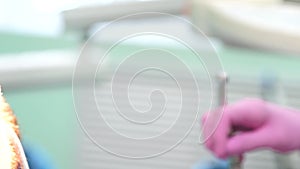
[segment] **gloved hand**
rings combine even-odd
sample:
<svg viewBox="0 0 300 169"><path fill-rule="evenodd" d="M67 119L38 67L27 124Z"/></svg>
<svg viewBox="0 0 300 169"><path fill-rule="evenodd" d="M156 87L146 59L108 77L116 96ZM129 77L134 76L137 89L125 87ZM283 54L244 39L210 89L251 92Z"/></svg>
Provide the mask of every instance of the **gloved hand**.
<svg viewBox="0 0 300 169"><path fill-rule="evenodd" d="M204 116L202 120L204 129L204 136L208 138L205 144L216 156L223 159L232 156L242 155L243 153L260 148L270 148L279 152L286 152L297 149L300 149L300 112L273 104L257 99L245 99L234 104L228 105L224 107L222 117L212 135L211 130L205 127L205 122L210 120L208 115ZM233 130L237 132L233 137L229 134Z"/></svg>

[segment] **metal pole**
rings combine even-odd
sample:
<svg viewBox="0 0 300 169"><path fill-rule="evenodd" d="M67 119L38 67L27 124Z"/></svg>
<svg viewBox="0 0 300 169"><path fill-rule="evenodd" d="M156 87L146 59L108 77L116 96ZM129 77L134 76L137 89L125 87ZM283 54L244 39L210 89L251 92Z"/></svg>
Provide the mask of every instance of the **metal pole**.
<svg viewBox="0 0 300 169"><path fill-rule="evenodd" d="M218 95L218 107L222 107L221 108L227 104L227 96L226 98L227 90L227 84L229 80L228 75L224 72L220 72L216 77L217 81ZM241 169L241 162L239 157L238 156L234 156L229 158L230 164L230 169ZM233 134L234 134L232 130L231 136Z"/></svg>

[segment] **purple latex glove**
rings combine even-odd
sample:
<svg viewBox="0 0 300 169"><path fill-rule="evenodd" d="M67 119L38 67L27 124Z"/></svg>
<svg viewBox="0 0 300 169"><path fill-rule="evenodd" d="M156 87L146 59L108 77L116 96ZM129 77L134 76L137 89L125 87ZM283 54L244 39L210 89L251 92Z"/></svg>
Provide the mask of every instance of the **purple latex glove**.
<svg viewBox="0 0 300 169"><path fill-rule="evenodd" d="M257 99L246 99L236 103L228 105L224 107L222 117L219 122L213 133L211 128L205 126L208 124L205 122L209 121L210 116L204 116L202 120L204 129L204 136L208 138L205 144L218 158L226 158L230 156L242 155L243 153L260 148L269 148L279 152L287 152L293 150L300 149L300 112L292 109L286 108ZM231 137L229 133L234 130L237 133Z"/></svg>

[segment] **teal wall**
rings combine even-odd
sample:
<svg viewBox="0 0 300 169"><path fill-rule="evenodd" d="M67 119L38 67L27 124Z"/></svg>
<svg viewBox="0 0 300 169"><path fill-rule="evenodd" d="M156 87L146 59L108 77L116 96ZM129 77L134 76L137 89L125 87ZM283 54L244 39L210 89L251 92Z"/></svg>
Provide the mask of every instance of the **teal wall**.
<svg viewBox="0 0 300 169"><path fill-rule="evenodd" d="M70 84L51 86L42 86L23 89L11 90L6 90L6 86L3 86L4 90L4 94L17 116L21 130L23 139L28 142L42 148L48 155L58 169L69 169L73 168L74 152L75 143L74 142L76 132L77 122L75 113L73 107L71 86L71 82ZM38 51L56 49L74 49L78 47L75 38L61 37L54 38L29 35L16 34L7 32L0 32L0 54L25 52L30 51Z"/></svg>

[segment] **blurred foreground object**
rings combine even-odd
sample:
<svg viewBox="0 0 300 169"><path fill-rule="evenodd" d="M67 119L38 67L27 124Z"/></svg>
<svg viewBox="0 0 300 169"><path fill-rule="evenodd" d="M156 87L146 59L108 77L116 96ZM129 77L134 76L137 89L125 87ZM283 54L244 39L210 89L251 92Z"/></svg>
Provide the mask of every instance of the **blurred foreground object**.
<svg viewBox="0 0 300 169"><path fill-rule="evenodd" d="M300 38L300 24L299 20L300 16L300 6L290 3L284 3L278 0L249 1L235 1L231 0L219 1L197 0L193 0L191 14L193 22L207 34L218 37L230 43L244 46L290 53L295 54L300 54L299 42Z"/></svg>
<svg viewBox="0 0 300 169"><path fill-rule="evenodd" d="M30 142L22 142L29 166L30 166L30 169L54 169L55 167L54 165L48 156L47 153L43 151L43 149L38 146L35 145Z"/></svg>
<svg viewBox="0 0 300 169"><path fill-rule="evenodd" d="M16 118L13 113L9 105L5 100L1 91L1 86L0 88L0 141L0 147L1 145L0 154L0 168L3 169L27 169L29 168L27 162L22 146L19 139L20 137L19 129Z"/></svg>
<svg viewBox="0 0 300 169"><path fill-rule="evenodd" d="M191 168L194 169L229 169L230 167L229 161L228 160L214 159L213 160L202 162L197 163Z"/></svg>

